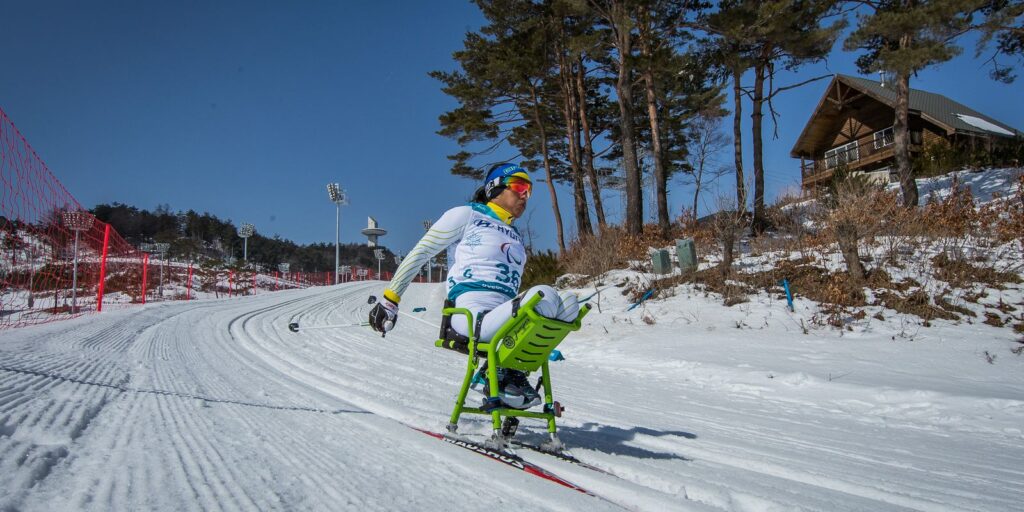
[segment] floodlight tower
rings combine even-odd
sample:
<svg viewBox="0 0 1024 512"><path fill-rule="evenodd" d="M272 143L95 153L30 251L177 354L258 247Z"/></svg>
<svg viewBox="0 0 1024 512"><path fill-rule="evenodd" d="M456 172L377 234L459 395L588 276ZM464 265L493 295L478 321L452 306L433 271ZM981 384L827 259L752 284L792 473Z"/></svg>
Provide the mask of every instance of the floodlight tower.
<svg viewBox="0 0 1024 512"><path fill-rule="evenodd" d="M380 280L381 266L382 261L384 258L384 253L383 249L375 249L374 251L375 257L378 261L378 268L377 279Z"/></svg>
<svg viewBox="0 0 1024 512"><path fill-rule="evenodd" d="M66 211L62 213L64 225L75 232L74 246L73 267L72 302L71 313L75 313L77 308L77 279L78 257L78 245L80 232L85 231L91 228L95 218L87 212L81 211Z"/></svg>
<svg viewBox="0 0 1024 512"><path fill-rule="evenodd" d="M346 192L342 189L338 183L328 183L327 188L330 200L336 205L336 230L335 273L335 284L339 284L340 274L339 270L340 258L340 206L348 204Z"/></svg>
<svg viewBox="0 0 1024 512"><path fill-rule="evenodd" d="M248 238L254 234L254 225L250 223L244 223L237 229L238 235L244 240L244 247L243 258L247 263L247 242Z"/></svg>

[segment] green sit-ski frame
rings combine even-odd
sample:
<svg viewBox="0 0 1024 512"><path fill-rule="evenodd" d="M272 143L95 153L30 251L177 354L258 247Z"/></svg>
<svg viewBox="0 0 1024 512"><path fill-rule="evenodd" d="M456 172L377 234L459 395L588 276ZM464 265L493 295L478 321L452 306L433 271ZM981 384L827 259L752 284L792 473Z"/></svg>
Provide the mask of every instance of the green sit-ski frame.
<svg viewBox="0 0 1024 512"><path fill-rule="evenodd" d="M568 323L540 316L533 308L543 297L543 293L537 293L513 312L513 317L500 327L490 342L480 342L473 331L473 318L469 310L462 308L445 308L442 314L452 320L455 315L462 315L467 323L468 343L468 362L464 378L447 430L455 434L461 413L488 415L492 417L495 441L504 446L508 440L501 434L502 417L525 417L546 419L553 449L561 449L561 444L556 435L556 416L560 416L561 410L553 400L548 360L552 351L570 332L579 330L583 318L590 310L589 304L584 304L575 320ZM499 389L497 374L498 367L519 370L527 373L541 370L544 393L544 404L543 413L502 407L496 407L489 410L465 406L465 401L472 379L478 368L482 355L486 353L488 386L492 402L497 402ZM454 342L441 338L434 343L437 347L451 348Z"/></svg>

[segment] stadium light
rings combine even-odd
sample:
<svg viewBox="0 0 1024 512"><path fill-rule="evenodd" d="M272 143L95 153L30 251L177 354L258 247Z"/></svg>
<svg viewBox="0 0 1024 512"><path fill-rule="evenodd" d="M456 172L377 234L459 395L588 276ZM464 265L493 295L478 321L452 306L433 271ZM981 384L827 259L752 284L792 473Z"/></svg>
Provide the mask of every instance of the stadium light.
<svg viewBox="0 0 1024 512"><path fill-rule="evenodd" d="M88 230L92 227L95 217L87 212L81 211L64 211L62 215L65 226L75 232L74 246L73 267L72 302L71 313L75 313L77 309L77 279L79 232Z"/></svg>
<svg viewBox="0 0 1024 512"><path fill-rule="evenodd" d="M378 266L377 279L380 280L381 267L381 263L384 258L384 251L381 249L375 249L374 252L375 257L378 261Z"/></svg>
<svg viewBox="0 0 1024 512"><path fill-rule="evenodd" d="M340 260L340 206L348 204L346 192L342 189L338 183L328 183L327 188L330 200L336 205L336 230L335 273L335 284L339 284L340 276L339 268Z"/></svg>
<svg viewBox="0 0 1024 512"><path fill-rule="evenodd" d="M238 234L244 241L244 247L243 258L247 263L247 241L249 237L253 236L254 232L254 225L250 223L243 223L237 230Z"/></svg>

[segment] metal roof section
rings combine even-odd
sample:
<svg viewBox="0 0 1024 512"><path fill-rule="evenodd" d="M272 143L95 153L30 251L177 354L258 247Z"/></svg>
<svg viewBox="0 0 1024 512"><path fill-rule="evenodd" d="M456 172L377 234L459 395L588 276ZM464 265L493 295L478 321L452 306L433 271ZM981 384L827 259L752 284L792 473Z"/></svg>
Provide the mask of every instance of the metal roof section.
<svg viewBox="0 0 1024 512"><path fill-rule="evenodd" d="M911 88L909 102L910 111L946 130L948 135L959 133L974 135L1006 137L1015 136L1024 136L1023 132L940 94ZM836 83L840 82L889 107L895 107L896 90L890 85L886 86L876 80L836 74L826 90L800 135L797 139L791 152L791 156L797 157L815 145L815 139L822 137L820 131L826 127L831 116L826 114L822 120L816 119L823 114L822 107L826 104L826 100ZM815 124L821 121L826 125Z"/></svg>
<svg viewBox="0 0 1024 512"><path fill-rule="evenodd" d="M989 122L983 119L968 115L962 114L955 114L962 121L968 124L989 132L995 133L1008 136L1013 136L1013 133L999 126Z"/></svg>
<svg viewBox="0 0 1024 512"><path fill-rule="evenodd" d="M910 93L909 109L923 113L954 131L986 135L993 134L1003 136L1020 135L1024 133L1010 126L940 94L920 90L911 88ZM887 87L882 85L879 81L840 74L836 77L851 86L860 89L882 101L889 106L895 106L896 91L891 85ZM968 116L985 121L985 127L973 125L963 120L959 115Z"/></svg>

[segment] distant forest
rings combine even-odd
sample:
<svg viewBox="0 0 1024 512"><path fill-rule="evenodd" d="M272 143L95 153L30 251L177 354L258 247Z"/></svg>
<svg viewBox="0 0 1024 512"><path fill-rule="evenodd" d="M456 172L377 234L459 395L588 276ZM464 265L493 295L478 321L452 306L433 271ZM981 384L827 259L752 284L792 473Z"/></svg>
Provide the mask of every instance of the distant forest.
<svg viewBox="0 0 1024 512"><path fill-rule="evenodd" d="M173 212L169 205L160 205L153 212L117 202L97 205L91 211L99 220L108 223L130 243L134 245L151 242L170 243L169 258L187 261L218 260L226 264L243 260L243 240L238 236L237 227L229 220L224 220L205 212L201 214L193 210ZM328 271L333 270L335 248L333 243L319 243L300 245L277 236L270 238L256 232L248 241L248 261L274 271L280 263L289 263L291 271L305 272ZM377 261L374 256L374 249L363 244L341 244L340 249L340 264L377 269ZM381 271L394 271L397 266L392 251L382 246L386 256L381 265Z"/></svg>

